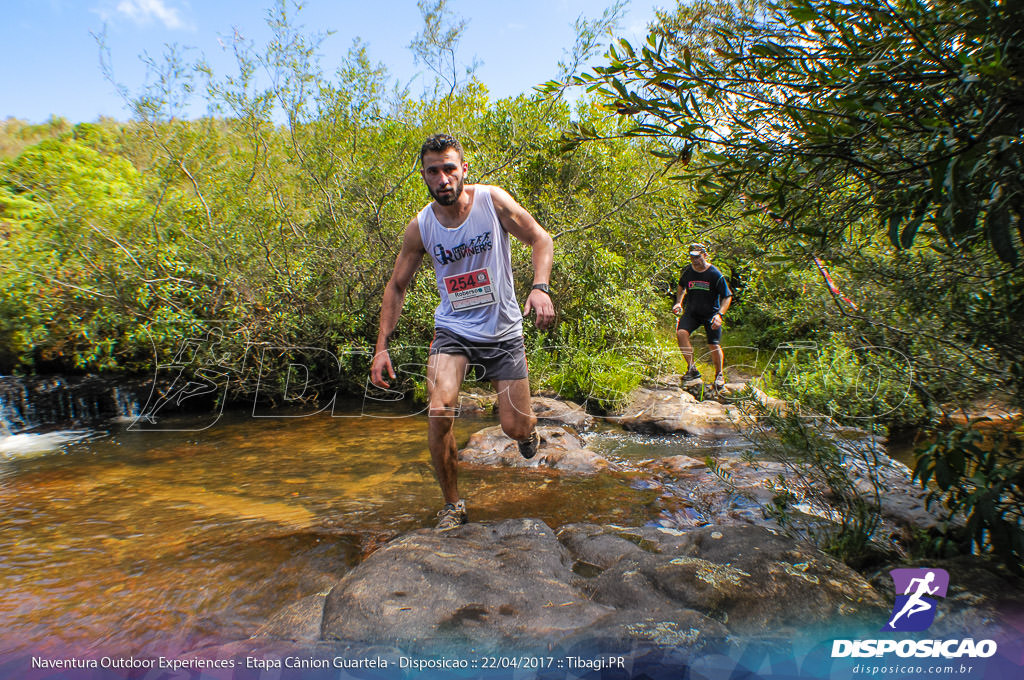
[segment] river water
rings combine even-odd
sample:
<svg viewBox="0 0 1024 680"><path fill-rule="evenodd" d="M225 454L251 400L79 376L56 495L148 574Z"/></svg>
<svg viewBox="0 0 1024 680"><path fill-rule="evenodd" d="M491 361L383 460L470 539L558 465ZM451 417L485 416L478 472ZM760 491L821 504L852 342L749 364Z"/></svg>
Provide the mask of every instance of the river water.
<svg viewBox="0 0 1024 680"><path fill-rule="evenodd" d="M105 430L7 437L0 460L0 655L82 649L109 654L171 654L252 636L276 612L306 596L326 591L360 558L397 533L432 525L441 498L428 461L425 417L397 409L359 417L316 416L255 418L249 413L227 413L213 425L199 431L194 418L162 422L163 426L181 425L180 431L131 431L122 423ZM628 434L606 426L589 436L588 444L627 471L579 478L531 469L496 469L462 466L459 486L474 521L529 516L556 526L579 521L640 526L674 510L632 468L640 459L685 453L699 457L735 452L737 443ZM464 416L456 419L456 436L460 447L475 430L494 424L491 418Z"/></svg>

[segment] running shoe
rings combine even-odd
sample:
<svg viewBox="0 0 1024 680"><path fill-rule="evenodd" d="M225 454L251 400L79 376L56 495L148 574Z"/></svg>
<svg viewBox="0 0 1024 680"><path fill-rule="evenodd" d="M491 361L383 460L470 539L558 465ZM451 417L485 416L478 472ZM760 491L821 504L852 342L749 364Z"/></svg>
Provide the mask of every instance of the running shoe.
<svg viewBox="0 0 1024 680"><path fill-rule="evenodd" d="M723 373L718 373L715 378L713 383L713 387L717 390L723 389L725 385L725 381Z"/></svg>
<svg viewBox="0 0 1024 680"><path fill-rule="evenodd" d="M537 430L533 429L529 438L518 442L519 451L523 458L529 460L535 456L540 446L540 438Z"/></svg>
<svg viewBox="0 0 1024 680"><path fill-rule="evenodd" d="M694 364L689 369L682 377L683 382L702 378L701 377L701 374Z"/></svg>
<svg viewBox="0 0 1024 680"><path fill-rule="evenodd" d="M466 523L468 519L465 502L464 500L460 500L456 503L448 503L444 507L438 514L439 520L435 528L441 531L447 531L458 527Z"/></svg>

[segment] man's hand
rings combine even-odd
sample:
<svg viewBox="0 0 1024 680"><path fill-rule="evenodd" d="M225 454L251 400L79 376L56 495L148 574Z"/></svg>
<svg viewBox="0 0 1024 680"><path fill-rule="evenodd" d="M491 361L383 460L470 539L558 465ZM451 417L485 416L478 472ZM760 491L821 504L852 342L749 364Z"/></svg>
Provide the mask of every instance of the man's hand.
<svg viewBox="0 0 1024 680"><path fill-rule="evenodd" d="M376 353L372 361L370 377L372 383L377 386L383 388L387 388L391 385L384 379L385 370L391 379L397 378L387 349Z"/></svg>
<svg viewBox="0 0 1024 680"><path fill-rule="evenodd" d="M712 317L711 324L711 329L717 329L722 326L723 318L720 314L716 314Z"/></svg>
<svg viewBox="0 0 1024 680"><path fill-rule="evenodd" d="M672 313L678 315L681 313L682 309L682 304L683 303L679 302L672 307Z"/></svg>
<svg viewBox="0 0 1024 680"><path fill-rule="evenodd" d="M523 309L524 316L528 316L532 311L536 311L536 324L539 329L544 330L551 326L555 318L555 312L553 303L549 295L543 291L538 289L532 289L529 295Z"/></svg>

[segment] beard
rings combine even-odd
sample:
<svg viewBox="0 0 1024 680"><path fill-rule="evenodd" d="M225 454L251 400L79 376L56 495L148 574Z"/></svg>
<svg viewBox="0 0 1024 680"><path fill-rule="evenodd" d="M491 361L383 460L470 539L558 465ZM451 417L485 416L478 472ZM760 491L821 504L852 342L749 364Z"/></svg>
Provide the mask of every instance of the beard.
<svg viewBox="0 0 1024 680"><path fill-rule="evenodd" d="M438 193L428 186L428 190L431 195L438 204L444 206L448 206L453 205L457 202L463 191L464 185L464 178L460 178L459 182L453 187L450 193Z"/></svg>

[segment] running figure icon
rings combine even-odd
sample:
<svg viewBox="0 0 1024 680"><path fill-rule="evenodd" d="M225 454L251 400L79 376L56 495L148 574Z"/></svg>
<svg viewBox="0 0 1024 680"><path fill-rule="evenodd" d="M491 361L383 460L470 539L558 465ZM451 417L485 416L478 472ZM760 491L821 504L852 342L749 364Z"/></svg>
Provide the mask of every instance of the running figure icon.
<svg viewBox="0 0 1024 680"><path fill-rule="evenodd" d="M908 632L926 630L933 622L937 612L938 598L945 598L950 580L948 572L940 568L904 568L892 570L889 574L893 577L896 595L891 617L883 630Z"/></svg>
<svg viewBox="0 0 1024 680"><path fill-rule="evenodd" d="M929 571L925 577L911 579L906 590L903 594L910 596L902 608L888 623L889 627L893 628L896 621L904 616L910 617L914 615L931 609L934 605L922 599L926 595L933 595L939 590L938 585L931 589L929 585L935 580L935 572ZM914 588L917 583L917 589L913 594L909 591Z"/></svg>

